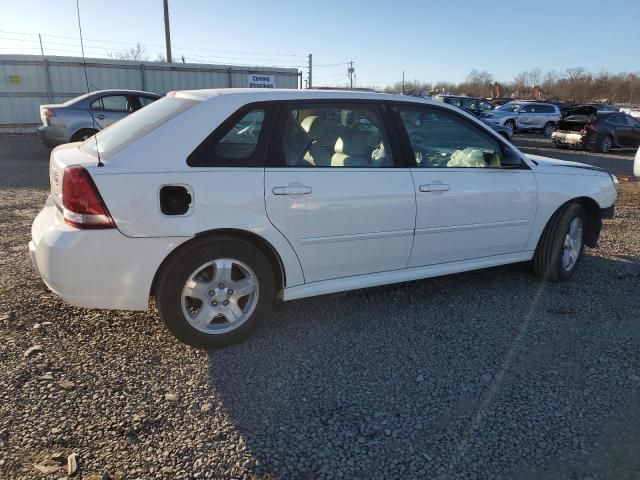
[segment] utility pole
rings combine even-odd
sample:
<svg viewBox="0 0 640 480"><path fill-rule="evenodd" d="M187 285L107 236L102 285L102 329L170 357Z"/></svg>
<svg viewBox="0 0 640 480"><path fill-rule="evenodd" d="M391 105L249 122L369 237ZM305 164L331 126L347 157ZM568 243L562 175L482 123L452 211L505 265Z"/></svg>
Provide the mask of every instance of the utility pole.
<svg viewBox="0 0 640 480"><path fill-rule="evenodd" d="M350 88L352 91L353 87L353 73L354 75L353 61L350 61L349 64L348 72L350 79Z"/></svg>
<svg viewBox="0 0 640 480"><path fill-rule="evenodd" d="M308 83L307 87L309 88L312 88L312 53L308 54Z"/></svg>
<svg viewBox="0 0 640 480"><path fill-rule="evenodd" d="M405 73L403 70L402 75L402 93L404 96L405 90Z"/></svg>
<svg viewBox="0 0 640 480"><path fill-rule="evenodd" d="M168 63L172 63L171 45L170 32L169 21L169 17L168 0L163 0L164 14L165 37L166 49L166 59Z"/></svg>

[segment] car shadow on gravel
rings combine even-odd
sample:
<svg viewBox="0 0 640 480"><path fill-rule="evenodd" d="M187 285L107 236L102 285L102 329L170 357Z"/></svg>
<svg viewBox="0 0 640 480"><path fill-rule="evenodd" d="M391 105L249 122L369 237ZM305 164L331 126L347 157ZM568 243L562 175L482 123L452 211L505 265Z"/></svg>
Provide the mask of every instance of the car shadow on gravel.
<svg viewBox="0 0 640 480"><path fill-rule="evenodd" d="M639 257L612 259L588 256L570 283L544 284L518 265L301 300L277 306L273 315L254 335L243 343L209 353L209 386L222 401L221 409L243 438L256 463L251 465L256 474L286 478L314 478L339 472L347 478L460 478L473 472L479 478L521 478L557 478L615 469L618 479L637 471L640 461L628 452L640 450L640 416L628 417L639 387L632 374L639 371L640 329L636 327Z"/></svg>

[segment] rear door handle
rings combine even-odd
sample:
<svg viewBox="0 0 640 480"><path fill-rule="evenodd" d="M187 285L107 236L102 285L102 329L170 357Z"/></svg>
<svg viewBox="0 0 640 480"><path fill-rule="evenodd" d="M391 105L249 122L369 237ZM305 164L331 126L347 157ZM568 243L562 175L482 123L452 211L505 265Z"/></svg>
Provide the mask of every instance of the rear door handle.
<svg viewBox="0 0 640 480"><path fill-rule="evenodd" d="M447 191L450 189L449 185L440 183L435 183L433 184L428 184L420 185L419 187L419 191L422 192L432 192Z"/></svg>
<svg viewBox="0 0 640 480"><path fill-rule="evenodd" d="M303 195L312 193L312 188L307 186L299 185L290 185L288 186L273 187L272 191L274 195Z"/></svg>

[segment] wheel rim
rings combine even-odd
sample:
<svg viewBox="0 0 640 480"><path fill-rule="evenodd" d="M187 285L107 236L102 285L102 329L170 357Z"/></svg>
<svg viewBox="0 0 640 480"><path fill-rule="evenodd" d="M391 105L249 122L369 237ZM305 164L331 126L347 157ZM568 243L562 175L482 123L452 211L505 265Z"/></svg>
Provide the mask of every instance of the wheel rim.
<svg viewBox="0 0 640 480"><path fill-rule="evenodd" d="M182 311L185 318L190 325L197 330L209 334L218 334L227 333L236 329L248 320L256 308L259 294L259 285L257 277L250 267L236 259L222 258L205 263L192 272L189 276L183 288L181 298Z"/></svg>
<svg viewBox="0 0 640 480"><path fill-rule="evenodd" d="M569 230L565 236L562 260L562 264L565 271L570 271L575 265L579 257L582 248L583 228L583 223L581 217L576 217L571 222Z"/></svg>
<svg viewBox="0 0 640 480"><path fill-rule="evenodd" d="M550 136L553 133L554 129L553 125L547 124L544 129L544 133L546 136Z"/></svg>
<svg viewBox="0 0 640 480"><path fill-rule="evenodd" d="M509 121L505 122L505 126L506 126L512 129L512 130L515 129L515 122L508 120Z"/></svg>
<svg viewBox="0 0 640 480"><path fill-rule="evenodd" d="M610 150L612 143L610 137L609 138L608 136L604 138L601 144L601 150L606 153L607 152Z"/></svg>

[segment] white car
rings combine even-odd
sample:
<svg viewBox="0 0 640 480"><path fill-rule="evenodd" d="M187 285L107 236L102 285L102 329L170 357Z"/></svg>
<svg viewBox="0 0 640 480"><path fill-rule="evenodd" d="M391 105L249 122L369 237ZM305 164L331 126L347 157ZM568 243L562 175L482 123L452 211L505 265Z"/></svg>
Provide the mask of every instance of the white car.
<svg viewBox="0 0 640 480"><path fill-rule="evenodd" d="M499 123L516 131L525 131L538 130L548 137L552 134L556 126L557 122L561 120L562 116L558 106L550 103L530 101L511 101L493 110L483 113L483 116Z"/></svg>
<svg viewBox="0 0 640 480"><path fill-rule="evenodd" d="M441 102L403 96L351 92L229 89L173 92L81 143L64 145L52 150L50 164L51 194L33 224L29 246L34 266L50 289L71 305L93 308L146 310L152 295L169 330L183 342L200 347L220 346L243 338L267 314L275 299L290 300L531 260L534 273L556 282L572 276L585 246L596 246L604 217L612 217L617 196L616 178L594 167L524 154L481 121Z"/></svg>
<svg viewBox="0 0 640 480"><path fill-rule="evenodd" d="M634 161L634 167L633 172L635 177L640 178L640 147L636 153Z"/></svg>

